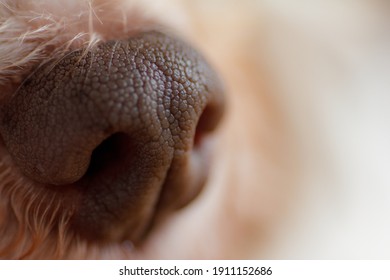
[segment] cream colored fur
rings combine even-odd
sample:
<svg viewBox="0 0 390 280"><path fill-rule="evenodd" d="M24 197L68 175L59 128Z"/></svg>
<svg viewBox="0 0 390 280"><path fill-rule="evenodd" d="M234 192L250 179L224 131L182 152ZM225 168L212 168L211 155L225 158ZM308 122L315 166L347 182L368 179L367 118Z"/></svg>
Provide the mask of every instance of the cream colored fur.
<svg viewBox="0 0 390 280"><path fill-rule="evenodd" d="M29 182L20 175L2 146L0 154L0 257L17 258L389 258L390 224L388 217L390 206L390 178L388 170L390 154L389 97L390 50L388 6L384 1L306 1L294 3L290 1L212 1L120 1L52 1L2 0L0 6L0 93L8 96L36 65L60 53L108 39L127 36L137 29L158 25L173 31L188 40L206 55L224 81L228 98L228 110L218 136L219 144L212 175L206 189L195 202L175 215L157 229L142 248L132 248L130 242L101 248L76 239L66 230L67 217L59 212L34 215L42 205L34 195L29 195ZM54 201L56 196L44 194Z"/></svg>

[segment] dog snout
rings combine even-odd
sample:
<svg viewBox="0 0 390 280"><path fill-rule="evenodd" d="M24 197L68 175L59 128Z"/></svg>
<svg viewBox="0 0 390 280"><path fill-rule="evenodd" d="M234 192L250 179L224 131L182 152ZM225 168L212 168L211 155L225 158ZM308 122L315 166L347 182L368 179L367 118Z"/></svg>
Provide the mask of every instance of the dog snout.
<svg viewBox="0 0 390 280"><path fill-rule="evenodd" d="M203 141L216 127L222 116L224 105L222 88L217 76L200 54L188 45L177 38L158 32L143 32L128 39L104 42L92 47L73 51L38 67L1 109L1 120L0 132L9 152L24 175L38 184L60 190L71 189L74 196L72 226L81 235L103 240L138 239L150 225L157 211L163 212L167 209L175 209L188 203L199 193L207 178L208 154L203 147Z"/></svg>

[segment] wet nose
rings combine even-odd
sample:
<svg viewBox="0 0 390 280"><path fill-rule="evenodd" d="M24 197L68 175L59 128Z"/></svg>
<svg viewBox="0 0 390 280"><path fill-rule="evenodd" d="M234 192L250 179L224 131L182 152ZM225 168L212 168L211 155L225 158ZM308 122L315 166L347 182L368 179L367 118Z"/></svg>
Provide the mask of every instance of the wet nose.
<svg viewBox="0 0 390 280"><path fill-rule="evenodd" d="M134 238L142 233L151 221L155 210L163 205L183 206L194 198L202 187L207 177L208 156L203 147L203 139L214 130L223 113L223 98L220 84L214 72L199 53L179 39L156 32L144 32L129 39L104 42L91 48L73 51L38 68L23 84L6 104L1 107L1 135L16 164L25 175L36 182L58 188L73 188L78 192L76 210L73 215L73 223L86 235L94 235L109 239Z"/></svg>

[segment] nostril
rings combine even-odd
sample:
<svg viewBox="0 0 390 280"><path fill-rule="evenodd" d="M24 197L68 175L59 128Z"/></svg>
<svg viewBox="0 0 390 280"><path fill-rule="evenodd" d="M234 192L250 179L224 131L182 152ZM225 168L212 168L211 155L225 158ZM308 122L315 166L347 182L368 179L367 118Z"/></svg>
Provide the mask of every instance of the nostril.
<svg viewBox="0 0 390 280"><path fill-rule="evenodd" d="M133 141L130 136L124 133L115 133L106 139L99 145L93 150L91 158L88 169L84 176L88 178L103 176L110 177L108 176L114 177L114 174L120 171L122 166L129 164L129 162L134 155L134 148Z"/></svg>
<svg viewBox="0 0 390 280"><path fill-rule="evenodd" d="M194 147L195 149L199 147L201 145L203 138L212 133L217 127L219 123L223 113L223 107L218 104L208 104L202 113L197 124L194 137Z"/></svg>
<svg viewBox="0 0 390 280"><path fill-rule="evenodd" d="M156 32L143 32L129 39L103 42L88 50L77 50L52 63L45 64L32 75L0 110L0 130L8 150L23 173L34 181L59 189L70 188L76 205L71 222L73 228L81 235L91 238L105 240L138 239L145 231L157 212L168 212L191 201L201 189L207 177L207 158L200 152L202 139L216 127L222 115L224 105L221 85L214 72L200 54L179 39Z"/></svg>

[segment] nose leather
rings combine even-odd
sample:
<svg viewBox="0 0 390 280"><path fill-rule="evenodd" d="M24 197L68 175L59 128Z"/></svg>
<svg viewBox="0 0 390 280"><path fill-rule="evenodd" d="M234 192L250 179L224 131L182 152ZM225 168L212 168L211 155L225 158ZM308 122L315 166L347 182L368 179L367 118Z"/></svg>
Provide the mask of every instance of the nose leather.
<svg viewBox="0 0 390 280"><path fill-rule="evenodd" d="M194 140L196 134L206 134L214 129L223 113L223 99L221 86L216 75L201 55L188 45L177 38L157 32L144 32L125 40L108 41L88 49L75 50L38 68L21 86L7 103L1 107L1 119L0 132L5 143L16 164L27 177L38 183L60 189L73 188L81 194L76 196L72 224L86 235L111 239L137 238L147 227L158 205L159 198L163 196L166 204L179 206L187 203L199 190L204 182L207 171L202 170L202 165L207 166L207 159L195 155L200 162L194 163Z"/></svg>

